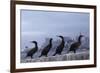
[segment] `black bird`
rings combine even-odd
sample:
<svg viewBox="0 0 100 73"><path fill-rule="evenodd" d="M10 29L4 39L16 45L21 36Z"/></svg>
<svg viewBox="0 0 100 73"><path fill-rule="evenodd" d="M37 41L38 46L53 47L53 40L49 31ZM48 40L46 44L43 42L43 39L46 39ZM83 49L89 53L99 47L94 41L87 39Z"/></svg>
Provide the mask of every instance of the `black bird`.
<svg viewBox="0 0 100 73"><path fill-rule="evenodd" d="M63 52L64 44L65 44L64 37L62 36L57 36L60 37L62 39L61 44L57 47L56 51L53 56L55 56L57 54L61 55L62 50Z"/></svg>
<svg viewBox="0 0 100 73"><path fill-rule="evenodd" d="M79 38L78 36L78 41L72 44L71 45L68 52L73 51L75 54L76 52L76 51L79 47L81 44L81 38L84 36L80 34Z"/></svg>
<svg viewBox="0 0 100 73"><path fill-rule="evenodd" d="M52 47L52 38L50 38L49 43L46 47L45 46L40 56L38 57L44 56L48 57L47 56L48 53Z"/></svg>
<svg viewBox="0 0 100 73"><path fill-rule="evenodd" d="M26 57L31 57L32 59L32 57L38 50L38 46L36 41L32 41L30 42L35 44L35 47L30 50L27 54Z"/></svg>

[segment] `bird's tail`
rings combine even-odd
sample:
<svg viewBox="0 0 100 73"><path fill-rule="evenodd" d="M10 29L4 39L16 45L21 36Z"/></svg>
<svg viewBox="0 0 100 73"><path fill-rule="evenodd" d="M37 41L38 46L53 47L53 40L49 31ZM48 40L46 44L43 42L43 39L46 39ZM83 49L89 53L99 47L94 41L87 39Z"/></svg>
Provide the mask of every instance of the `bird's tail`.
<svg viewBox="0 0 100 73"><path fill-rule="evenodd" d="M57 54L55 53L52 55L55 56Z"/></svg>

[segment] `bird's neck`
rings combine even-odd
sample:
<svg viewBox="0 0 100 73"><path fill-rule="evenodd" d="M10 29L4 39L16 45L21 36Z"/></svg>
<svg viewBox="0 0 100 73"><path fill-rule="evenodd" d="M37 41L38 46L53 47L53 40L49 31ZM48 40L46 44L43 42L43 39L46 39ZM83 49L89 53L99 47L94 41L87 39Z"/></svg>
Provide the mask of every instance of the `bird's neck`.
<svg viewBox="0 0 100 73"><path fill-rule="evenodd" d="M83 38L79 36L78 41L80 44L81 42L81 38Z"/></svg>
<svg viewBox="0 0 100 73"><path fill-rule="evenodd" d="M64 38L62 38L61 44L63 44L64 46L65 41L64 43Z"/></svg>
<svg viewBox="0 0 100 73"><path fill-rule="evenodd" d="M50 41L50 45L52 45L52 41Z"/></svg>
<svg viewBox="0 0 100 73"><path fill-rule="evenodd" d="M64 42L64 38L62 38L62 42Z"/></svg>
<svg viewBox="0 0 100 73"><path fill-rule="evenodd" d="M36 44L35 42L35 47L38 48L37 42Z"/></svg>

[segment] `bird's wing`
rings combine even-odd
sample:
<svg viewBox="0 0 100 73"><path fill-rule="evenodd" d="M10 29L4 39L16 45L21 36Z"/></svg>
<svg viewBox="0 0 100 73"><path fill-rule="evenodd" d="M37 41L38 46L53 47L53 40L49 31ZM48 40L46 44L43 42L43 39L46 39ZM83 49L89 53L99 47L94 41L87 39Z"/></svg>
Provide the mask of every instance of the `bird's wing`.
<svg viewBox="0 0 100 73"><path fill-rule="evenodd" d="M43 50L43 51L47 51L49 46L48 44Z"/></svg>
<svg viewBox="0 0 100 73"><path fill-rule="evenodd" d="M80 46L80 43L78 42L74 43L70 46L72 47L77 48Z"/></svg>
<svg viewBox="0 0 100 73"><path fill-rule="evenodd" d="M36 51L34 48L33 48L28 52L33 53Z"/></svg>

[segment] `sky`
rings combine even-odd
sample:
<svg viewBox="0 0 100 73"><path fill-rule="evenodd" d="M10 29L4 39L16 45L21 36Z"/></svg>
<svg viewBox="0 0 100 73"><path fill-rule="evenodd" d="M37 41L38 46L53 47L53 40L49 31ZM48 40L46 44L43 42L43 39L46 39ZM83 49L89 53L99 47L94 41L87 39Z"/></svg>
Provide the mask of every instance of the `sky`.
<svg viewBox="0 0 100 73"><path fill-rule="evenodd" d="M53 40L59 39L55 36L58 35L68 36L72 37L71 36L75 37L75 36L80 34L81 33L85 35L89 36L89 22L90 18L89 20L90 14L88 13L84 13L80 12L82 13L76 12L66 12L56 11L58 12L50 11L41 11L37 10L39 11L33 10L21 10L21 48L24 48L26 46L32 47L34 45L30 43L30 41L35 40L40 43L39 44L40 47L45 40L45 38L49 37L50 39L51 37L56 39Z"/></svg>

